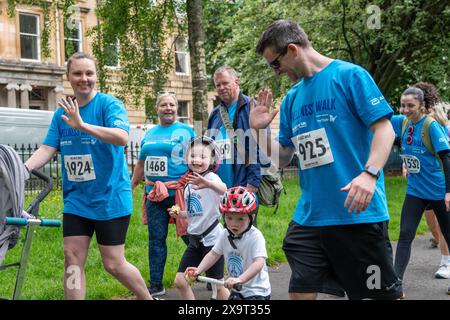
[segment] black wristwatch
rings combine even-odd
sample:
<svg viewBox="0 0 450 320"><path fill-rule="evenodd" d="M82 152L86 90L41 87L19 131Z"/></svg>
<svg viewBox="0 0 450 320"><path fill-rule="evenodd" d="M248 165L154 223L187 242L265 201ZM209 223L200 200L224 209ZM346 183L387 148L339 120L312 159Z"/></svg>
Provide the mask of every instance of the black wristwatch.
<svg viewBox="0 0 450 320"><path fill-rule="evenodd" d="M363 172L365 172L369 174L377 179L379 178L380 174L380 169L377 168L373 166L369 165L364 168Z"/></svg>

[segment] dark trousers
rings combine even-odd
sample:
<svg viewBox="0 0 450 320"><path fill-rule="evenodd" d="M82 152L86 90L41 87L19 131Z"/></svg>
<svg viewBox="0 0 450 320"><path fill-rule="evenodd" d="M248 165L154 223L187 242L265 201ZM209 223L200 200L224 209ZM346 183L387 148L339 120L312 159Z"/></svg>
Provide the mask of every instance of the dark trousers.
<svg viewBox="0 0 450 320"><path fill-rule="evenodd" d="M400 230L400 234L395 257L395 270L400 279L403 279L404 273L409 262L411 251L411 244L415 237L418 226L425 208L429 203L434 212L443 235L448 245L450 245L450 213L446 212L445 201L443 200L428 200L415 197L410 195L406 195L401 214Z"/></svg>

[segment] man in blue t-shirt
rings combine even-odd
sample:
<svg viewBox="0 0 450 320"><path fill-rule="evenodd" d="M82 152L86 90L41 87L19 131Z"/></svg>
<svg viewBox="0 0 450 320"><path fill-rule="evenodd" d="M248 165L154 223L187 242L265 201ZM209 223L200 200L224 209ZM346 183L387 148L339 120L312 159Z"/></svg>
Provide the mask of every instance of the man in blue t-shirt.
<svg viewBox="0 0 450 320"><path fill-rule="evenodd" d="M388 214L382 169L388 157L394 138L394 134L390 120L392 110L366 70L353 64L323 56L312 48L304 31L295 22L280 20L273 23L261 36L256 51L262 55L277 75L285 74L296 83L288 92L281 105L280 118L280 129L278 141L271 141L263 129L267 128L279 110L271 111L272 95L269 90L262 90L250 115L250 126L258 131L255 136L260 141L267 141L268 151L272 160L282 167L289 164L295 151L299 159L299 176L302 193L296 207L284 241L283 247L292 271L289 289L291 299L315 299L318 292L343 296L345 291L350 299L396 299L402 297L402 287L392 267L392 252L387 233Z"/></svg>

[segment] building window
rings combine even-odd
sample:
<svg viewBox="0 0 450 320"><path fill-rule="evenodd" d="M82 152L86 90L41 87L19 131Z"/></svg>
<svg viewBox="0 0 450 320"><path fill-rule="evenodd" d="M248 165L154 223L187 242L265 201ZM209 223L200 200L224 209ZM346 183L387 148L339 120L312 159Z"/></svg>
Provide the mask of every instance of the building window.
<svg viewBox="0 0 450 320"><path fill-rule="evenodd" d="M80 20L74 20L70 26L65 28L65 60L67 61L73 54L78 52L82 52L82 25Z"/></svg>
<svg viewBox="0 0 450 320"><path fill-rule="evenodd" d="M19 16L20 32L21 59L34 60L40 60L40 44L39 33L40 35L39 26L39 16L35 15L21 13Z"/></svg>
<svg viewBox="0 0 450 320"><path fill-rule="evenodd" d="M184 0L175 0L173 1L176 15L179 18L186 18L187 14L186 1Z"/></svg>
<svg viewBox="0 0 450 320"><path fill-rule="evenodd" d="M120 67L120 61L119 56L120 48L120 44L118 39L116 39L116 41L112 43L106 44L104 49L105 55L105 65L109 67Z"/></svg>
<svg viewBox="0 0 450 320"><path fill-rule="evenodd" d="M33 88L33 90L31 91L29 91L29 99L30 101L33 100L45 101L46 99L44 95L44 90L42 89L37 88Z"/></svg>
<svg viewBox="0 0 450 320"><path fill-rule="evenodd" d="M159 66L160 62L160 52L157 40L156 38L147 38L146 41L144 49L144 68L148 71L158 71Z"/></svg>
<svg viewBox="0 0 450 320"><path fill-rule="evenodd" d="M188 75L189 73L189 57L188 44L185 38L179 37L177 37L175 41L175 54L176 74L184 75Z"/></svg>
<svg viewBox="0 0 450 320"><path fill-rule="evenodd" d="M178 101L178 120L183 123L189 123L188 103L188 101Z"/></svg>

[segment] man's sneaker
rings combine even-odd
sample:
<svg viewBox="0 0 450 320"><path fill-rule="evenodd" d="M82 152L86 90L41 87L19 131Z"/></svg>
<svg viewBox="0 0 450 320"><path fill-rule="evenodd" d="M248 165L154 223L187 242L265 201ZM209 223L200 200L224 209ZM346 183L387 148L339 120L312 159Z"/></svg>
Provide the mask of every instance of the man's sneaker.
<svg viewBox="0 0 450 320"><path fill-rule="evenodd" d="M437 272L435 274L435 278L444 279L450 279L450 265L446 265L444 264L442 265L441 265Z"/></svg>
<svg viewBox="0 0 450 320"><path fill-rule="evenodd" d="M155 284L151 283L149 289L148 287L149 292L152 296L152 297L156 296L160 296L165 294L166 292L164 286L161 284Z"/></svg>

